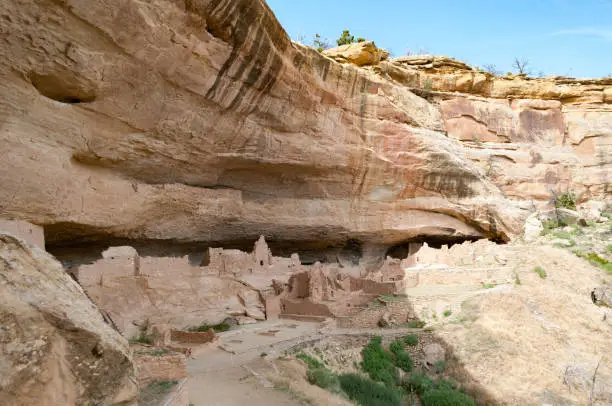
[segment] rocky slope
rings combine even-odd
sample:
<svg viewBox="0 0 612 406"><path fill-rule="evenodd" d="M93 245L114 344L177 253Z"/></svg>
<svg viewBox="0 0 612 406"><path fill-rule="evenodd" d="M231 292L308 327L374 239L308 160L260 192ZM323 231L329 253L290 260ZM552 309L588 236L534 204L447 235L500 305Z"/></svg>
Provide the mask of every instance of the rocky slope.
<svg viewBox="0 0 612 406"><path fill-rule="evenodd" d="M7 234L0 235L0 405L134 405L137 392L133 368L127 341L104 321L102 315L86 296L82 289L50 255Z"/></svg>
<svg viewBox="0 0 612 406"><path fill-rule="evenodd" d="M362 68L339 62L291 41L263 0L154 0L146 2L62 0L27 1L9 0L0 4L0 142L5 152L0 172L0 214L44 225L49 246L81 240L131 239L229 243L255 240L261 233L270 240L323 248L353 239L362 243L364 253L378 253L395 244L428 237L446 240L487 237L507 240L518 231L531 199L548 199L548 187L577 189L583 199L609 196L610 151L612 118L609 81L497 79L459 63L437 58L401 58Z"/></svg>

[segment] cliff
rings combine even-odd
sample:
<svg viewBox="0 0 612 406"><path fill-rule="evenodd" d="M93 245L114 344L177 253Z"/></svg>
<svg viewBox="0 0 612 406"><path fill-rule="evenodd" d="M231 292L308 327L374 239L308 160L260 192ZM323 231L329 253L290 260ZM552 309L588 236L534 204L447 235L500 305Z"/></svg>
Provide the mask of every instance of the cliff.
<svg viewBox="0 0 612 406"><path fill-rule="evenodd" d="M546 201L550 188L576 190L581 200L609 198L612 133L611 80L497 78L447 58L413 57L385 60L363 67L340 62L291 41L263 0L110 1L48 0L33 2L11 0L0 3L0 94L0 140L4 154L0 172L0 215L27 220L43 226L49 246L85 241L117 239L228 243L255 240L261 233L272 241L285 241L304 246L325 247L356 239L365 251L375 251L414 239L464 240L485 237L506 241L518 232L534 200Z"/></svg>

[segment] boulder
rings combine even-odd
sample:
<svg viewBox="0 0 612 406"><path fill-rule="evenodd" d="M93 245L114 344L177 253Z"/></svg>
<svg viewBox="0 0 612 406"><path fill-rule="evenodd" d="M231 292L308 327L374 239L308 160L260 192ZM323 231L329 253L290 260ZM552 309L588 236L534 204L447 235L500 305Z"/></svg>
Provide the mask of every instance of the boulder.
<svg viewBox="0 0 612 406"><path fill-rule="evenodd" d="M612 286L601 286L594 289L591 293L591 298L594 304L607 307L612 308Z"/></svg>
<svg viewBox="0 0 612 406"><path fill-rule="evenodd" d="M391 324L391 313L389 312L384 312L381 316L377 324L378 324L378 326L382 328L387 327Z"/></svg>
<svg viewBox="0 0 612 406"><path fill-rule="evenodd" d="M0 374L0 405L120 405L134 404L137 393L133 364L126 339L105 322L101 313L90 301L81 288L52 256L7 234L0 234Z"/></svg>
<svg viewBox="0 0 612 406"><path fill-rule="evenodd" d="M438 361L444 361L446 357L446 352L444 348L440 344L436 343L425 345L423 349L424 356L424 360L425 364L430 366L434 365Z"/></svg>
<svg viewBox="0 0 612 406"><path fill-rule="evenodd" d="M523 237L524 237L525 241L529 242L534 241L539 237L543 229L542 222L538 218L537 213L534 213L529 216L525 222Z"/></svg>
<svg viewBox="0 0 612 406"><path fill-rule="evenodd" d="M246 316L256 320L262 321L266 319L265 312L258 307L251 307L246 309Z"/></svg>
<svg viewBox="0 0 612 406"><path fill-rule="evenodd" d="M389 54L387 51L377 48L373 41L364 41L351 44L344 45L323 51L323 54L339 62L344 63L348 62L358 66L370 65L374 65L388 58Z"/></svg>

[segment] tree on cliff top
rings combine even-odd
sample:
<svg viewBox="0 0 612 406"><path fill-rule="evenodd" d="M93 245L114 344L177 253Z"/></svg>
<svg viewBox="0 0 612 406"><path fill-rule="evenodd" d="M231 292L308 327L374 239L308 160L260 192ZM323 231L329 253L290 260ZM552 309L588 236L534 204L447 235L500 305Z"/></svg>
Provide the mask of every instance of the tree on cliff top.
<svg viewBox="0 0 612 406"><path fill-rule="evenodd" d="M530 65L528 60L524 58L521 58L515 57L512 66L517 72L519 74L531 75L531 70L529 66Z"/></svg>
<svg viewBox="0 0 612 406"><path fill-rule="evenodd" d="M336 41L339 47L340 46L350 44L351 44L355 42L355 37L350 34L349 30L344 30L342 34L338 40Z"/></svg>

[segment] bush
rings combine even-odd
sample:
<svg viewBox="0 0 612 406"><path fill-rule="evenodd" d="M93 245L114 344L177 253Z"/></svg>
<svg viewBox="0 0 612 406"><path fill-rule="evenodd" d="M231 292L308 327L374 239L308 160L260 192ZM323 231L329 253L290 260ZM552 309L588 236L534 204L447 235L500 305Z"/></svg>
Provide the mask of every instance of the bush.
<svg viewBox="0 0 612 406"><path fill-rule="evenodd" d="M414 365L413 360L410 355L406 352L402 351L397 353L396 352L394 360L395 362L395 366L401 369L406 372L408 372L412 371Z"/></svg>
<svg viewBox="0 0 612 406"><path fill-rule="evenodd" d="M563 208L571 210L576 210L576 195L572 192L566 192L554 198L554 204L556 208Z"/></svg>
<svg viewBox="0 0 612 406"><path fill-rule="evenodd" d="M412 320L408 322L407 325L410 328L422 328L424 327L426 323L424 321L418 320Z"/></svg>
<svg viewBox="0 0 612 406"><path fill-rule="evenodd" d="M399 353L404 351L404 344L401 340L397 339L391 343L389 348L392 353L395 354Z"/></svg>
<svg viewBox="0 0 612 406"><path fill-rule="evenodd" d="M411 334L406 336L405 335L404 340L405 344L412 346L416 346L418 343L418 336L415 334Z"/></svg>
<svg viewBox="0 0 612 406"><path fill-rule="evenodd" d="M351 400L362 406L401 406L401 397L399 392L395 389L386 387L356 374L343 374L338 377L341 388Z"/></svg>
<svg viewBox="0 0 612 406"><path fill-rule="evenodd" d="M446 362L443 360L439 360L434 363L434 369L437 374L443 373L446 369Z"/></svg>
<svg viewBox="0 0 612 406"><path fill-rule="evenodd" d="M331 371L325 368L318 368L307 371L307 376L310 383L333 392L337 392L339 387L339 381L337 375Z"/></svg>
<svg viewBox="0 0 612 406"><path fill-rule="evenodd" d="M421 398L421 402L423 406L475 406L476 404L472 398L465 394L451 389L444 388L442 389L436 389L425 393Z"/></svg>
<svg viewBox="0 0 612 406"><path fill-rule="evenodd" d="M451 316L452 315L452 311L449 309L450 310L445 310L443 313L444 316L447 317Z"/></svg>
<svg viewBox="0 0 612 406"><path fill-rule="evenodd" d="M405 379L402 385L408 392L413 392L421 395L430 390L434 387L434 381L428 376L422 373L413 373Z"/></svg>
<svg viewBox="0 0 612 406"><path fill-rule="evenodd" d="M612 274L612 264L606 259L601 257L595 252L586 252L578 250L574 250L574 254L586 260L592 265L600 268L611 274Z"/></svg>
<svg viewBox="0 0 612 406"><path fill-rule="evenodd" d="M361 366L362 370L368 374L372 380L382 382L389 386L393 385L397 380L397 374L390 354L381 347L382 338L378 336L372 338L368 344L362 350L362 358Z"/></svg>
<svg viewBox="0 0 612 406"><path fill-rule="evenodd" d="M344 30L342 34L338 40L336 41L338 46L340 46L354 43L356 41L355 40L354 36L350 35L350 34L349 30Z"/></svg>
<svg viewBox="0 0 612 406"><path fill-rule="evenodd" d="M296 354L296 358L301 360L306 363L310 371L311 370L325 368L325 365L321 362L312 356L303 352L300 352Z"/></svg>
<svg viewBox="0 0 612 406"><path fill-rule="evenodd" d="M547 274L545 270L541 267L540 266L536 266L533 270L540 278L545 279L547 278Z"/></svg>
<svg viewBox="0 0 612 406"><path fill-rule="evenodd" d="M544 221L543 224L543 229L541 233L541 235L546 235L548 234L554 229L567 226L568 222L566 218L561 216L556 219L549 219Z"/></svg>
<svg viewBox="0 0 612 406"><path fill-rule="evenodd" d="M453 380L449 379L441 379L436 382L436 388L439 389L457 390L459 386L458 383Z"/></svg>

